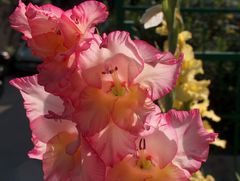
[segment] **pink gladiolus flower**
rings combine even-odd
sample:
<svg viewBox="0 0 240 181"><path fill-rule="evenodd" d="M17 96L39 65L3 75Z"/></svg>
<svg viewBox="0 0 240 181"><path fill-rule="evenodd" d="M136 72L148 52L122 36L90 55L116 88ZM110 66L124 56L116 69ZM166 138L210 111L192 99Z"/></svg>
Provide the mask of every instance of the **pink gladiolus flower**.
<svg viewBox="0 0 240 181"><path fill-rule="evenodd" d="M213 133L208 133L204 130L198 110L186 111L177 111L173 110L163 114L154 101L168 94L174 87L179 74L183 55L177 58L167 52L162 52L142 40L132 40L127 32L116 31L101 37L94 33L94 25L104 21L108 15L105 5L96 1L87 1L66 12L50 4L38 7L31 4L25 6L20 0L19 5L11 16L10 21L12 27L23 34L23 38L32 49L33 53L43 58L43 63L38 68L40 74L28 77L14 79L10 83L20 90L24 100L24 104L32 132L32 140L35 147L28 153L29 157L42 160L44 175L44 180L55 181L61 180L82 181L140 181L144 180L153 181L187 181L192 173L196 172L208 156L209 142L213 142L217 135Z"/></svg>
<svg viewBox="0 0 240 181"><path fill-rule="evenodd" d="M29 119L32 132L32 139L35 147L29 153L29 157L39 159L43 161L44 180L53 181L58 180L89 181L104 181L105 175L105 166L93 149L90 146L82 137L80 142L79 139L79 134L73 122L69 120L64 120L60 118L57 120L51 118L51 112L60 114L64 111L63 102L60 98L48 93L44 91L44 88L37 83L37 75L29 77L18 78L10 82L12 85L19 89L24 99L24 105Z"/></svg>
<svg viewBox="0 0 240 181"><path fill-rule="evenodd" d="M50 4L39 6L34 5L30 3L30 4L26 6L20 0L18 6L10 17L11 26L18 31L23 32L23 39L27 41L29 47L32 49L33 53L43 58L43 63L38 67L39 73L39 84L43 85L46 91L58 96L65 97L66 92L70 90L80 91L78 85L73 83L73 81L70 82L69 79L78 79L79 75L75 65L75 53L85 50L90 46L89 42L94 36L95 25L105 21L108 15L105 5L97 1L88 1L84 2L70 10L64 11ZM66 99L74 99L72 95L71 98Z"/></svg>
<svg viewBox="0 0 240 181"><path fill-rule="evenodd" d="M12 27L18 31L23 32L23 39L27 41L29 47L31 47L34 54L44 58L49 58L50 60L57 55L67 54L71 54L75 49L86 49L89 45L84 40L91 38L92 34L94 30L94 25L105 21L108 15L105 5L99 2L95 1L88 1L84 2L70 10L64 11L50 4L45 5L41 6L37 6L30 3L30 4L26 6L19 0L19 5L14 12L10 17L10 22Z"/></svg>
<svg viewBox="0 0 240 181"><path fill-rule="evenodd" d="M182 56L177 60L174 56L169 53L163 53L145 42L138 40L133 41L127 32L116 31L109 34L102 39L98 37L93 41L89 49L80 53L78 59L78 64L82 77L78 82L83 84L83 88L78 97L72 102L75 109L73 116L73 120L76 124L80 132L89 137L89 142L96 147L98 153L108 166L122 159L127 153L135 151L135 143L136 135L143 129L144 122L148 119L148 115L156 109L160 109L152 101L162 97L166 94L171 91L174 86L180 70Z"/></svg>
<svg viewBox="0 0 240 181"><path fill-rule="evenodd" d="M144 131L141 137L138 141L139 145L139 149L135 156L128 155L127 157L113 167L108 170L107 181L129 180L134 181L143 181L141 180L157 181L161 180L168 181L187 181L193 172L196 172L200 167L202 162L206 161L208 154L209 146L209 142L213 142L218 134L212 133L207 133L203 127L201 118L198 110L186 111L178 111L172 110L168 112L169 113L156 115L157 120L155 120L148 125L149 129Z"/></svg>

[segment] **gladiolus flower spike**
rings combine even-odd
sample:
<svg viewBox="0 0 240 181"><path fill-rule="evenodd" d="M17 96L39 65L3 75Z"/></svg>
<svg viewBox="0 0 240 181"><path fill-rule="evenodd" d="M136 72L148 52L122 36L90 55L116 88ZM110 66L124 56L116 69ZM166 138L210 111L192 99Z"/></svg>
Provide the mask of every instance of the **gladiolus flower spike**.
<svg viewBox="0 0 240 181"><path fill-rule="evenodd" d="M206 132L203 127L201 118L198 110L184 111L171 110L163 114L154 101L162 98L173 89L179 76L183 55L176 57L168 52L162 52L142 40L132 40L128 32L122 31L115 31L101 36L95 33L95 25L106 20L108 13L105 5L96 1L85 1L72 9L64 11L50 4L39 6L31 4L25 5L20 0L19 5L10 17L10 22L12 27L23 34L23 38L31 49L33 53L43 59L43 63L38 67L39 73L32 76L15 79L9 82L19 90L24 100L24 105L32 132L32 140L35 147L28 153L29 157L42 160L44 176L44 180L51 181L63 180L80 181L156 181L160 180L169 181L187 181L193 173L197 171L208 156L209 143L215 140L217 134Z"/></svg>

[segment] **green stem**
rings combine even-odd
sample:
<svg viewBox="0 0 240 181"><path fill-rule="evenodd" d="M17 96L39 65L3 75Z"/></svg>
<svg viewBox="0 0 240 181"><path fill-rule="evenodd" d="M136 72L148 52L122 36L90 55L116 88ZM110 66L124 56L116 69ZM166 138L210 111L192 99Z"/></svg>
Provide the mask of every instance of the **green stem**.
<svg viewBox="0 0 240 181"><path fill-rule="evenodd" d="M168 39L169 51L174 55L177 47L178 35L181 27L181 23L182 23L179 18L180 18L180 14L176 14L179 13L180 4L180 0L163 0L163 4L162 5L165 18L167 22L168 32ZM175 94L173 90L172 92L165 96L163 100L160 100L161 105L164 107L166 112L172 108L173 106L174 96Z"/></svg>
<svg viewBox="0 0 240 181"><path fill-rule="evenodd" d="M168 30L169 34L168 35L169 51L174 54L176 50L177 45L177 41L179 30L179 25L180 27L178 20L176 16L176 12L179 10L180 6L180 0L163 0L163 10L167 23Z"/></svg>

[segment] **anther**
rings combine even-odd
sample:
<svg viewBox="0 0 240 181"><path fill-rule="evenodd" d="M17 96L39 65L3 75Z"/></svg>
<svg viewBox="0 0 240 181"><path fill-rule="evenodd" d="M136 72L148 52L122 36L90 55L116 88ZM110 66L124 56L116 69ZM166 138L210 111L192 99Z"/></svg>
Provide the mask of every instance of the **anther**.
<svg viewBox="0 0 240 181"><path fill-rule="evenodd" d="M145 150L146 148L146 142L144 138L141 138L139 144L139 150Z"/></svg>
<svg viewBox="0 0 240 181"><path fill-rule="evenodd" d="M79 24L79 19L77 18L75 17L77 16L71 15L70 18L77 24Z"/></svg>
<svg viewBox="0 0 240 181"><path fill-rule="evenodd" d="M79 24L79 19L77 18L73 21L77 24Z"/></svg>
<svg viewBox="0 0 240 181"><path fill-rule="evenodd" d="M61 31L59 30L57 30L56 33L57 35L61 35Z"/></svg>
<svg viewBox="0 0 240 181"><path fill-rule="evenodd" d="M118 67L116 65L114 69L115 69L116 72L118 69Z"/></svg>

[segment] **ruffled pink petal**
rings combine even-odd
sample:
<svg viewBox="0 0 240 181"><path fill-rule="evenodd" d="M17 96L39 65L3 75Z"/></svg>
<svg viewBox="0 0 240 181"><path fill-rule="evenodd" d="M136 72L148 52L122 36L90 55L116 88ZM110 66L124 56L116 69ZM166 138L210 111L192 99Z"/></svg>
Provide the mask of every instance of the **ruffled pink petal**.
<svg viewBox="0 0 240 181"><path fill-rule="evenodd" d="M72 9L72 13L70 17L83 34L86 31L97 24L100 23L104 22L108 16L107 8L106 7L103 3L96 1L86 1L80 4L81 5L76 6Z"/></svg>
<svg viewBox="0 0 240 181"><path fill-rule="evenodd" d="M137 86L133 86L129 87L129 91L130 92L123 96L118 98L115 103L111 114L112 116L113 122L121 128L126 130L132 133L133 134L137 134L144 129L144 124L149 114L151 114L154 109L156 108L154 103L149 99L147 99L146 93L143 91Z"/></svg>
<svg viewBox="0 0 240 181"><path fill-rule="evenodd" d="M25 12L28 21L31 32L33 38L38 35L50 32L52 32L56 33L58 30L58 25L59 19L61 15L63 12L62 10L52 5L39 6L33 5L31 3L27 6L26 10L26 14Z"/></svg>
<svg viewBox="0 0 240 181"><path fill-rule="evenodd" d="M64 39L62 35L61 31L59 27L59 23L61 15L63 12L62 10L52 5L48 4L49 5L40 6L32 5L31 3L26 7L26 11L25 15L26 15L30 30L31 30L31 34L32 38L28 40L28 46L32 48L33 54L42 57L46 58L47 57L52 57L60 53L66 52L67 50L64 44Z"/></svg>
<svg viewBox="0 0 240 181"><path fill-rule="evenodd" d="M149 63L147 64L153 63L159 60L160 56L161 56L161 52L156 48L146 42L142 40L134 40L134 42L138 49L140 54L142 57L145 63Z"/></svg>
<svg viewBox="0 0 240 181"><path fill-rule="evenodd" d="M137 61L128 56L132 53L126 54L122 52L115 52L111 50L112 46L108 46L111 48L104 47L107 45L101 45L102 39L95 34L94 39L91 43L91 47L88 50L81 53L79 59L79 65L82 69L83 78L90 86L99 87L99 89L102 85L102 81L113 81L110 71L115 71L115 68L117 68L117 73L118 77L121 82L128 82L130 74L137 74L139 66L136 66L136 62ZM123 37L123 40L119 39L120 40L111 38L113 36L119 32L114 32L109 35L111 40L112 41L120 41L115 43L115 47L119 46L125 42L121 41L127 41L128 37ZM107 36L104 41L109 42ZM122 45L123 47L128 45ZM119 34L118 36L123 36ZM129 47L124 47L127 49ZM127 50L131 52L132 50ZM125 35L128 36L130 35Z"/></svg>
<svg viewBox="0 0 240 181"><path fill-rule="evenodd" d="M144 125L146 130L149 130L145 133L149 133L147 134L151 133L148 131L153 130L154 132L154 129L158 127L160 123L158 122L160 122L159 117L161 113L161 111L158 105L154 104L149 98L147 100L148 102L152 102L151 104L152 104L154 108L152 110L147 116L146 118L145 125Z"/></svg>
<svg viewBox="0 0 240 181"><path fill-rule="evenodd" d="M75 153L69 155L66 151L66 147L77 139L79 137L75 134L71 134L64 132L57 135L49 141L45 155L44 153L43 163L44 179L50 181L60 180L85 181L93 181L97 180L102 181L104 180L105 172L105 166L103 163L89 145L82 139L81 142L81 146L77 149Z"/></svg>
<svg viewBox="0 0 240 181"><path fill-rule="evenodd" d="M45 58L48 57L53 57L57 55L58 54L62 54L62 53L67 51L67 49L63 44L63 37L60 36L54 32L48 32L46 33L40 34L36 36L29 40L28 41L28 46L31 47L32 51L33 54L37 56Z"/></svg>
<svg viewBox="0 0 240 181"><path fill-rule="evenodd" d="M169 52L161 52L156 48L144 41L140 40L134 40L134 42L136 45L145 63L149 64L150 65L154 66L158 63L167 64L173 64L177 63L178 59L177 61L176 57Z"/></svg>
<svg viewBox="0 0 240 181"><path fill-rule="evenodd" d="M77 67L74 54L71 56L66 58L62 60L48 61L44 62L40 65L38 67L39 72L38 77L38 81L40 85L44 86L45 90L53 94L62 97L60 98L66 97L67 94L69 96L67 97L71 100L75 99L86 85L82 78L81 74L77 68Z"/></svg>
<svg viewBox="0 0 240 181"><path fill-rule="evenodd" d="M78 140L78 135L73 135L66 132L62 132L54 137L48 142L46 151L43 156L43 164L44 180L52 181L59 180L68 180L70 177L70 171L74 169L74 165L77 164L81 164L80 159L80 149L78 149L74 155L71 155L65 152L68 145L75 141L77 138ZM74 158L74 157L76 157L76 164Z"/></svg>
<svg viewBox="0 0 240 181"><path fill-rule="evenodd" d="M94 35L94 39L91 42L91 46L85 51L81 52L77 58L79 66L80 67L82 71L82 75L84 80L87 84L91 86L100 88L102 85L101 79L102 75L102 73L104 70L104 65L105 59L109 58L109 54L108 50L102 49L100 47L101 41L102 41L100 36Z"/></svg>
<svg viewBox="0 0 240 181"><path fill-rule="evenodd" d="M64 11L61 9L51 4L45 4L41 6L41 9L45 12L47 13L45 14L51 14L49 15L53 14L51 17L53 16L54 17L60 18L62 14Z"/></svg>
<svg viewBox="0 0 240 181"><path fill-rule="evenodd" d="M105 173L106 167L102 160L101 160L97 154L87 142L83 139L82 140L81 156L82 154L81 166L80 164L75 167L75 168L71 173L71 177L73 181L80 181L78 180L85 181L104 181L105 179ZM78 168L81 167L80 169Z"/></svg>
<svg viewBox="0 0 240 181"><path fill-rule="evenodd" d="M31 31L29 25L28 20L25 14L26 12L26 7L24 3L23 4L21 0L19 0L19 4L18 6L9 18L11 26L11 27L20 32L24 34L23 39L29 39L33 36L31 36Z"/></svg>
<svg viewBox="0 0 240 181"><path fill-rule="evenodd" d="M77 131L75 125L72 121L62 119L61 116L64 110L63 102L60 98L46 92L45 92L44 88L37 83L37 75L28 77L22 78L13 79L10 83L19 89L24 99L24 103L27 114L30 121L30 126L32 131L33 137L33 141L35 148L31 152L30 156L38 157L38 153L39 144L43 143L47 143L50 139L59 133L66 131L70 133L76 133ZM41 153L42 156L42 152Z"/></svg>
<svg viewBox="0 0 240 181"><path fill-rule="evenodd" d="M113 82L112 74L110 72L116 71L116 73L120 82L124 82L128 83L129 77L133 70L133 72L139 71L135 69L137 69L137 68L134 63L134 60L123 54L116 54L109 58L105 55L105 59L101 59L101 55L95 60L95 64L98 60L98 64L94 67L84 70L83 73L84 80L91 86L97 87L101 87L102 85L102 81L108 81ZM88 66L90 63L88 58L88 60ZM103 49L102 53L103 53L105 49ZM94 56L93 53L92 56ZM98 54L94 55L97 56L97 55Z"/></svg>
<svg viewBox="0 0 240 181"><path fill-rule="evenodd" d="M71 12L71 10L67 10L69 11L64 12L61 17L59 23L59 28L61 31L62 35L64 38L64 46L70 48L76 45L77 41L78 43L80 39L81 39L83 35L71 20L68 16Z"/></svg>
<svg viewBox="0 0 240 181"><path fill-rule="evenodd" d="M154 100L158 99L162 97L171 91L175 85L180 72L181 65L183 56L180 56L177 62L171 63L169 63L170 59L168 62L162 62L160 58L159 62L154 66L146 63L145 62L143 71L140 73L134 81L140 84L142 88L146 88L149 92L149 94L152 100Z"/></svg>
<svg viewBox="0 0 240 181"><path fill-rule="evenodd" d="M107 166L113 166L113 165L121 160L128 154L134 153L136 151L135 142L135 141L137 137L124 130L120 128L112 122L110 122L106 128L99 133L90 138L89 137L89 142L96 151L97 153Z"/></svg>
<svg viewBox="0 0 240 181"><path fill-rule="evenodd" d="M34 134L32 134L32 138L31 139L34 145L34 148L28 152L29 159L30 158L42 160L43 158L43 154L46 152L47 144L40 141L38 139Z"/></svg>
<svg viewBox="0 0 240 181"><path fill-rule="evenodd" d="M176 57L169 52L161 52L156 48L144 41L140 40L134 40L134 42L138 48L139 51L141 55L144 60L144 62L153 66L154 66L158 63L169 64L173 64L177 63L178 59L177 61Z"/></svg>
<svg viewBox="0 0 240 181"><path fill-rule="evenodd" d="M64 38L64 45L69 48L76 46L81 42L86 41L90 41L88 40L93 38L91 37L94 32L94 28L93 27L97 24L102 22L106 20L108 13L105 5L99 2L95 1L86 1L77 6L74 7L74 8L63 13L60 20L59 26ZM84 48L82 47L84 46L77 47L81 49Z"/></svg>
<svg viewBox="0 0 240 181"><path fill-rule="evenodd" d="M127 71L127 76L125 77L125 81L130 84L134 79L143 69L144 60L142 58L135 44L131 39L129 33L124 31L114 31L116 32L111 32L109 35L104 38L103 42L102 47L106 48L111 52L112 56L119 54L121 55L121 54L125 56L130 60L128 64ZM126 71L120 67L118 67L120 76L122 74L121 71ZM114 64L113 67L114 69Z"/></svg>
<svg viewBox="0 0 240 181"><path fill-rule="evenodd" d="M43 116L41 116L39 117L30 123L30 126L33 134L41 141L45 143L46 143L53 137L59 133L66 131L67 132L72 133L76 133L77 131L77 130L74 123L72 121L60 119L48 119Z"/></svg>
<svg viewBox="0 0 240 181"><path fill-rule="evenodd" d="M26 7L24 3L20 0L18 6L10 17L10 22L12 27L18 31L22 32L24 35L24 39L30 39L35 36L37 35L46 33L51 32L56 32L58 31L58 27L57 27L59 19L63 11L57 7L54 6L50 4L45 5L41 6L36 6L30 3L27 7Z"/></svg>
<svg viewBox="0 0 240 181"><path fill-rule="evenodd" d="M21 93L24 100L24 106L26 110L27 116L31 122L33 121L40 116L43 116L47 114L51 111L59 115L61 115L64 110L63 101L58 97L52 95L46 92L43 87L38 84L37 75L33 75L35 76L31 76L22 78L17 78L13 80L10 81L10 84L14 86L18 89L19 89Z"/></svg>
<svg viewBox="0 0 240 181"><path fill-rule="evenodd" d="M73 121L77 123L77 126L80 131L83 135L92 135L100 131L105 128L111 119L111 111L116 98L113 95L107 94L101 90L93 88L86 88L81 94L79 98L79 105L75 105L75 109L76 111L74 115L73 116Z"/></svg>
<svg viewBox="0 0 240 181"><path fill-rule="evenodd" d="M146 130L142 133L141 132L142 137L145 141L146 145L145 144L146 148L145 149L147 154L150 155L153 161L156 165L162 169L168 165L170 163L171 163L176 154L178 149L177 146L178 139L175 131L167 121L161 120L156 126L156 127L152 129ZM138 139L139 144L142 143ZM158 117L158 121L159 119L161 117Z"/></svg>
<svg viewBox="0 0 240 181"><path fill-rule="evenodd" d="M121 82L126 82L127 84L131 84L132 80L142 71L143 67L143 60L139 54L136 46L128 34L130 33L117 31L110 33L107 37L106 34L103 40L97 37L94 37L95 40L92 42L91 46L88 50L83 52L80 56L79 61L80 66L83 70L83 76L86 82L91 86L97 87L101 87L101 80L109 81L113 81L110 72L115 71L117 68L117 73L118 77ZM98 42L102 42L101 44Z"/></svg>
<svg viewBox="0 0 240 181"><path fill-rule="evenodd" d="M172 162L191 173L198 171L200 167L202 162L206 161L208 155L209 147L209 143L214 141L217 135L217 134L213 133L209 133L204 129L199 111L195 109L190 111L177 111L173 110L169 111L166 115L166 119L171 123L173 127L176 131L178 138L178 151L176 156Z"/></svg>

